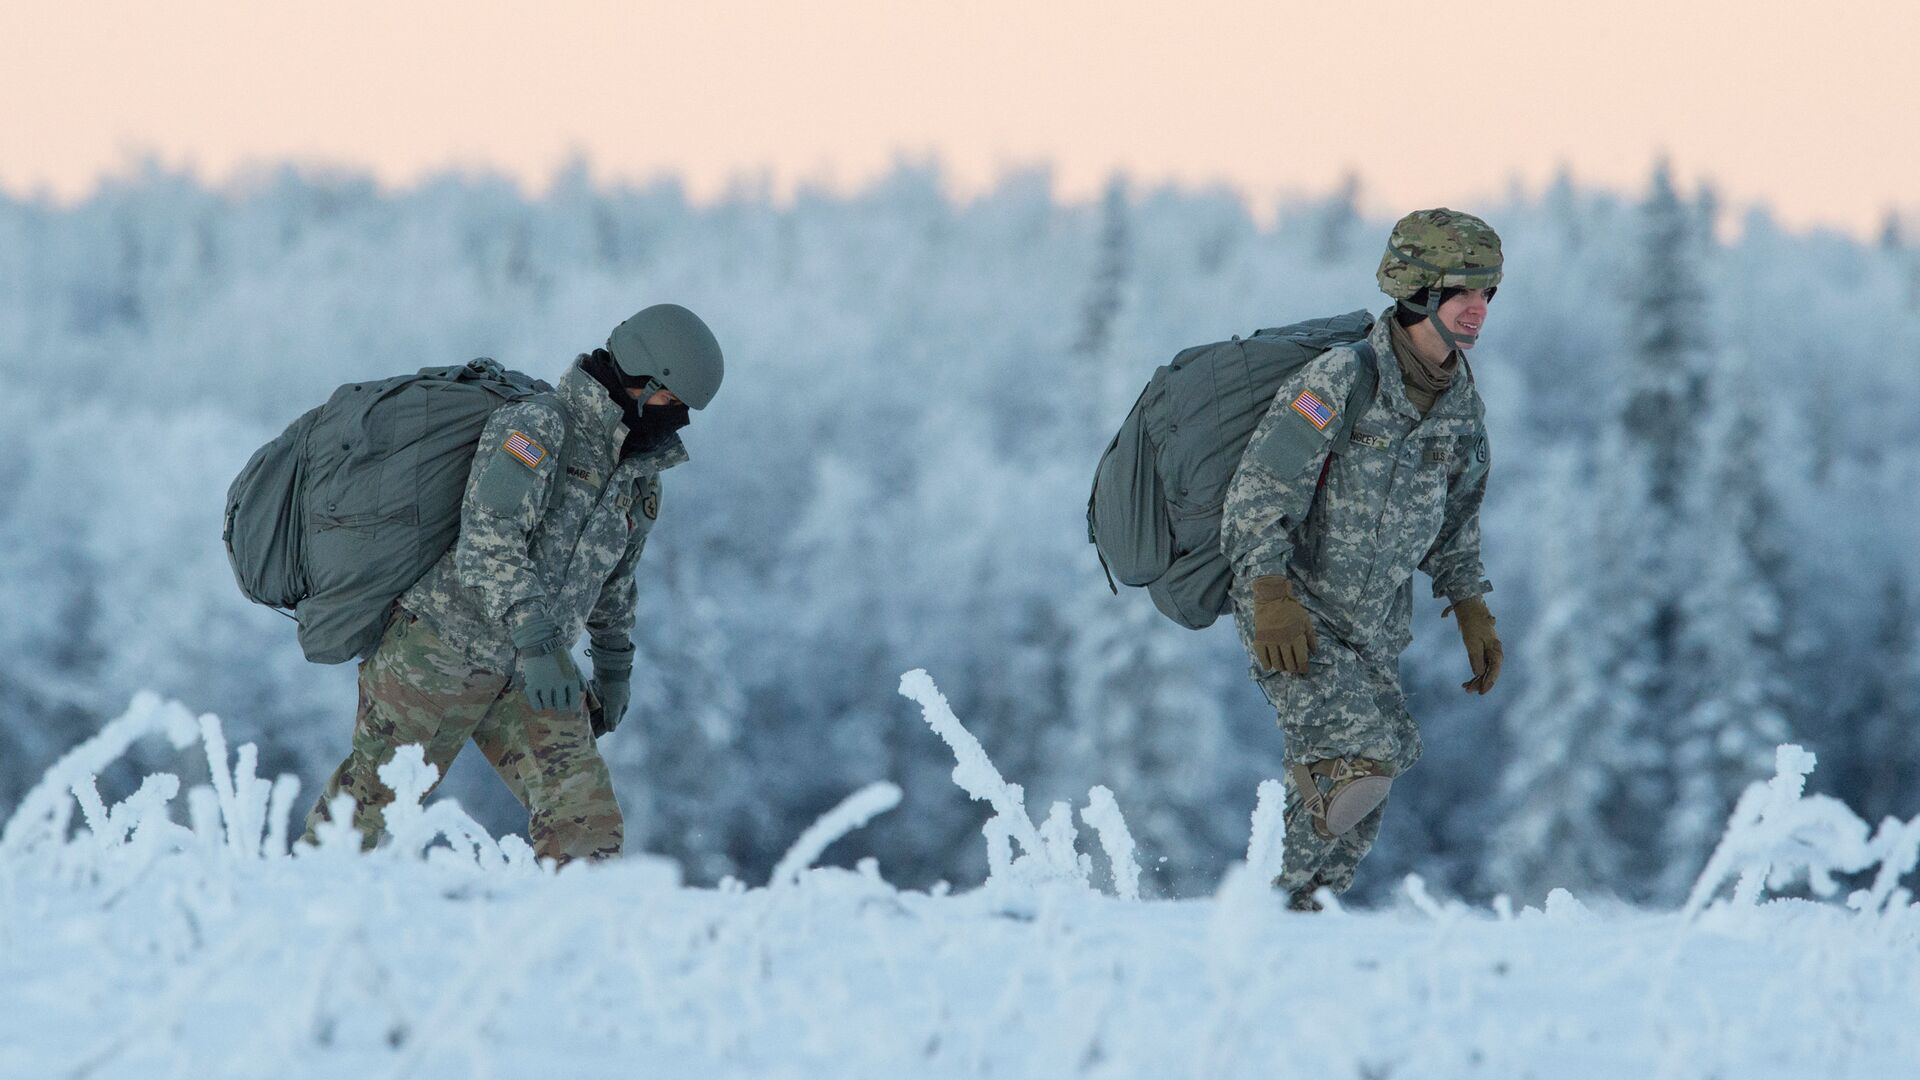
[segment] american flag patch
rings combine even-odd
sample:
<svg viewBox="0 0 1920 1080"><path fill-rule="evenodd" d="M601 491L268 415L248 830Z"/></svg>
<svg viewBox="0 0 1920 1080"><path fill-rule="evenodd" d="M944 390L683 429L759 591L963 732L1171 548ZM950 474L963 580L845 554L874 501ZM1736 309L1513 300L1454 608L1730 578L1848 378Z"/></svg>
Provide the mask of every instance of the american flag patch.
<svg viewBox="0 0 1920 1080"><path fill-rule="evenodd" d="M512 431L503 445L503 449L531 469L537 469L546 456L546 450L519 431Z"/></svg>
<svg viewBox="0 0 1920 1080"><path fill-rule="evenodd" d="M1291 408L1304 417L1318 429L1323 430L1332 422L1333 414L1329 407L1311 391L1303 391L1291 404Z"/></svg>

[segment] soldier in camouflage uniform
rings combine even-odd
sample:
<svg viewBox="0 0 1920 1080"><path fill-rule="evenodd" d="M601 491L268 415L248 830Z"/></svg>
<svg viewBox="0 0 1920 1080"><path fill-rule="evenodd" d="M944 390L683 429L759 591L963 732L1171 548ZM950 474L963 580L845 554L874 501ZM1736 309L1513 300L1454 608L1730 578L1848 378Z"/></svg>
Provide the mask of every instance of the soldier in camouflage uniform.
<svg viewBox="0 0 1920 1080"><path fill-rule="evenodd" d="M617 326L605 349L578 357L551 398L513 402L492 413L481 437L463 501L456 544L400 599L376 650L359 667L359 705L351 749L307 819L309 840L333 797L345 791L357 801L355 821L369 847L378 841L391 793L376 772L400 746L419 743L442 776L470 737L530 813L529 833L536 853L558 861L615 856L622 848L623 822L595 737L617 726L630 697L636 594L634 568L659 511L661 472L688 459L677 431L719 388L723 365L718 343L701 319L677 305L655 305ZM594 680L585 685L570 653L583 628L591 637Z"/></svg>
<svg viewBox="0 0 1920 1080"><path fill-rule="evenodd" d="M1368 359L1357 348L1334 347L1285 380L1246 450L1224 500L1223 549L1233 567L1236 626L1254 662L1253 675L1277 710L1285 741L1286 833L1284 870L1275 881L1298 910L1317 910L1316 889L1344 892L1377 835L1391 782L1419 759L1422 740L1399 687L1398 658L1411 639L1412 574L1423 569L1457 618L1474 676L1463 686L1485 694L1498 678L1503 653L1483 596L1491 589L1481 562L1479 512L1490 465L1482 404L1463 354L1474 345L1501 274L1500 239L1484 221L1438 208L1409 214L1392 231L1376 280L1397 303L1376 320L1369 339L1381 367L1373 400L1351 418L1338 415Z"/></svg>

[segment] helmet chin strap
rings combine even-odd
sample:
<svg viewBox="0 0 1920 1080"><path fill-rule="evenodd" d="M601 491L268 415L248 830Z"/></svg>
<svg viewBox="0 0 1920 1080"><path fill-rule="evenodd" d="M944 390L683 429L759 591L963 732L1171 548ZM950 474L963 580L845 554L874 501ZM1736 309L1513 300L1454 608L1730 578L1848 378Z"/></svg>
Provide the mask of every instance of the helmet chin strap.
<svg viewBox="0 0 1920 1080"><path fill-rule="evenodd" d="M1437 308L1429 314L1429 319L1442 339L1448 346L1450 355L1454 353L1463 353L1466 348L1476 343L1478 335L1461 332L1456 334L1448 329L1441 319Z"/></svg>
<svg viewBox="0 0 1920 1080"><path fill-rule="evenodd" d="M1457 333L1450 330L1440 318L1438 298L1439 288L1429 288L1429 302L1424 305L1417 305L1401 300L1411 311L1425 315L1427 320L1433 327L1447 348L1447 356L1450 360L1456 354L1464 354L1464 349L1477 342L1477 334Z"/></svg>

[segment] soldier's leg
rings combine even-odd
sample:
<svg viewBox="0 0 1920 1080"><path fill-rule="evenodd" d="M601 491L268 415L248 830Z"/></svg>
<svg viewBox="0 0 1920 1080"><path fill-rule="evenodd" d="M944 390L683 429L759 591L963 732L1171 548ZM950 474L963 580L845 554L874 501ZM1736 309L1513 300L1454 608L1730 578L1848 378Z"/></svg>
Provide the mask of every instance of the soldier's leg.
<svg viewBox="0 0 1920 1080"><path fill-rule="evenodd" d="M1392 776L1399 776L1412 767L1421 756L1422 746L1417 725L1406 708L1398 676L1397 662L1370 662L1366 665L1376 713L1388 727L1391 737L1381 741L1382 751L1391 749L1392 757L1381 762ZM1372 847L1379 833L1386 805L1384 801L1355 826L1337 837L1316 872L1315 887L1325 886L1336 893L1343 893L1351 886L1358 865Z"/></svg>
<svg viewBox="0 0 1920 1080"><path fill-rule="evenodd" d="M1391 778L1418 756L1417 743L1409 747L1404 706L1383 710L1380 676L1374 665L1324 632L1305 676L1264 672L1258 680L1275 706L1285 738L1286 848L1283 872L1275 879L1275 886L1295 893L1325 885L1340 891L1351 883L1352 869L1369 848L1379 825L1379 808Z"/></svg>
<svg viewBox="0 0 1920 1080"><path fill-rule="evenodd" d="M1370 850L1379 832L1386 807L1383 802L1349 832L1342 834L1332 846L1317 870L1313 883L1313 888L1325 887L1337 894L1346 892L1352 884L1358 864Z"/></svg>
<svg viewBox="0 0 1920 1080"><path fill-rule="evenodd" d="M441 641L425 623L402 611L393 616L375 652L359 666L359 701L350 752L328 780L317 803L308 814L304 839L312 843L318 823L329 820L328 802L343 792L356 801L355 823L367 848L376 845L384 829L384 809L395 796L378 777L378 771L401 745L418 744L443 778L461 747L505 685L506 678L474 668Z"/></svg>
<svg viewBox="0 0 1920 1080"><path fill-rule="evenodd" d="M564 863L577 858L601 859L616 856L621 852L624 826L607 766L599 754L585 710L545 711L534 709L524 693L515 688L502 696L472 735L476 744L529 812L529 836L537 855Z"/></svg>

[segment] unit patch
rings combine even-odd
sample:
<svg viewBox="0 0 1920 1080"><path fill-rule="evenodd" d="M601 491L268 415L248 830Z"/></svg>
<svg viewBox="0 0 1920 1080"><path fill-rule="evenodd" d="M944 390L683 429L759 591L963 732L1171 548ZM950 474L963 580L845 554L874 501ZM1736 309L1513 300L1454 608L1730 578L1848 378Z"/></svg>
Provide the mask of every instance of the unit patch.
<svg viewBox="0 0 1920 1080"><path fill-rule="evenodd" d="M657 494L647 494L642 501L642 510L645 517L649 520L656 520L659 506Z"/></svg>
<svg viewBox="0 0 1920 1080"><path fill-rule="evenodd" d="M1334 412L1311 391L1303 391L1291 404L1291 408L1305 418L1319 430L1325 430L1332 421Z"/></svg>
<svg viewBox="0 0 1920 1080"><path fill-rule="evenodd" d="M548 453L538 444L519 431L512 431L503 444L502 448L530 469L538 469Z"/></svg>

